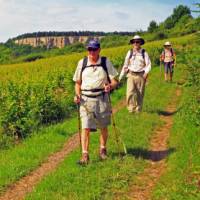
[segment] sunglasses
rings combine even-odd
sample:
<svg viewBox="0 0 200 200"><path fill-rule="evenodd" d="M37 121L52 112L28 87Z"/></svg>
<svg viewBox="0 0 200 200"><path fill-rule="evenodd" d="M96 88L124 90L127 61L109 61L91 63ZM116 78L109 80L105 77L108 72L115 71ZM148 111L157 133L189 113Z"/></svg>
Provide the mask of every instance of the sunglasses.
<svg viewBox="0 0 200 200"><path fill-rule="evenodd" d="M88 51L94 51L94 52L98 50L98 48L88 48Z"/></svg>
<svg viewBox="0 0 200 200"><path fill-rule="evenodd" d="M131 42L132 44L136 43L137 44L142 43L140 41L136 40L135 40Z"/></svg>

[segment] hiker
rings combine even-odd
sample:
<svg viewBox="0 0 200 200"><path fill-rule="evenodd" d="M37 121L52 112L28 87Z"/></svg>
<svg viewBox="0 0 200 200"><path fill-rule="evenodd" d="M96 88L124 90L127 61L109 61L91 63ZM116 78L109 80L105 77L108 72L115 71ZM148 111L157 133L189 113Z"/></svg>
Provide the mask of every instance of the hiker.
<svg viewBox="0 0 200 200"><path fill-rule="evenodd" d="M82 152L82 156L78 164L87 164L89 161L89 144L90 132L95 131L98 127L100 130L100 148L99 155L101 160L107 159L107 153L106 146L108 135L108 131L107 127L111 122L111 107L109 99L109 92L117 86L118 82L115 78L118 74L116 70L108 58L99 56L101 50L99 41L95 40L90 40L87 46L88 56L80 60L79 62L72 81L75 81L75 95L74 100L76 104L80 104L80 114L82 129L81 138Z"/></svg>
<svg viewBox="0 0 200 200"><path fill-rule="evenodd" d="M130 44L132 44L132 49L128 51L127 55L126 56L124 64L119 77L119 81L121 81L124 75L126 74L127 80L127 90L126 94L127 108L130 113L138 113L142 111L143 100L145 88L145 84L148 76L148 74L151 69L151 62L147 52L143 49L140 47L145 43L144 39L137 35L136 35L130 40Z"/></svg>
<svg viewBox="0 0 200 200"><path fill-rule="evenodd" d="M161 55L160 56L160 62L164 62L164 70L165 74L164 75L165 81L168 81L168 72L170 76L170 82L172 82L173 75L175 63L176 57L176 55L173 49L172 50L172 46L170 42L168 40L164 45L164 49Z"/></svg>

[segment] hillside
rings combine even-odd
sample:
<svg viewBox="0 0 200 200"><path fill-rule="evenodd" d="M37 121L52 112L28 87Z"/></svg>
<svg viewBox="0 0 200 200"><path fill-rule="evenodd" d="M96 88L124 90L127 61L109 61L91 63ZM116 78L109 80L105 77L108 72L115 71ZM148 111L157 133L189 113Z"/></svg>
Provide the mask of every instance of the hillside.
<svg viewBox="0 0 200 200"><path fill-rule="evenodd" d="M86 200L100 199L104 200L133 199L140 196L155 200L159 199L198 200L200 196L199 189L200 167L199 152L200 143L199 136L199 121L200 117L199 96L199 44L199 33L176 38L170 38L177 53L177 64L175 71L173 84L164 81L157 62L164 40L150 42L145 44L145 49L149 52L153 66L146 89L144 107L144 112L139 115L132 115L127 112L122 103L125 96L125 85L112 94L112 104L115 109L114 116L116 120L118 133L127 147L127 155L119 156L123 152L122 144L116 145L114 129L110 128L110 134L108 146L108 161L100 162L97 156L99 134L91 134L91 141L90 150L91 162L87 167L80 167L76 163L80 156L79 143L77 132L77 120L74 105L72 101L73 92L73 85L71 78L77 62L85 53L43 59L35 62L11 65L0 66L0 81L1 85L0 96L1 100L0 113L2 127L1 131L0 168L0 199L4 200L29 199L33 200L44 199L53 200L57 199ZM126 46L104 49L102 53L110 58L116 67L120 67L126 53L130 46ZM18 134L23 140L16 140ZM60 122L60 118L65 120ZM12 143L13 139L17 141Z"/></svg>

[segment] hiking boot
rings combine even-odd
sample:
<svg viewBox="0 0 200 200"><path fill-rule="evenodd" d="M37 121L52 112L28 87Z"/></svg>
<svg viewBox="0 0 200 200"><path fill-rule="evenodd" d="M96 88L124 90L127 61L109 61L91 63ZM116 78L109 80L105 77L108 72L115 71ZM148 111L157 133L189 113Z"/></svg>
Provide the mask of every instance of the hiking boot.
<svg viewBox="0 0 200 200"><path fill-rule="evenodd" d="M88 153L83 153L81 158L78 162L79 165L87 165L89 162L89 157Z"/></svg>
<svg viewBox="0 0 200 200"><path fill-rule="evenodd" d="M106 160L107 158L107 152L106 148L101 148L100 151L99 156L101 161L102 160Z"/></svg>

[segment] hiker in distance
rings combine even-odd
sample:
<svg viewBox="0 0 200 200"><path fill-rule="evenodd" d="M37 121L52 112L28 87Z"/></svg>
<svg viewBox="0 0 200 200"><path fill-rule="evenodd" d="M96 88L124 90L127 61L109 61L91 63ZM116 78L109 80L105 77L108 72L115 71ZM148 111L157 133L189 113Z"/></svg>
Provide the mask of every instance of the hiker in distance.
<svg viewBox="0 0 200 200"><path fill-rule="evenodd" d="M98 127L100 130L100 144L99 155L101 160L107 159L107 151L106 146L108 135L108 131L107 127L111 122L111 107L109 99L109 95L110 91L116 87L119 82L115 79L118 73L108 58L99 56L101 50L99 41L95 40L90 40L87 46L88 56L80 60L76 69L73 79L75 82L75 95L74 99L75 103L80 105L80 114L82 130L81 136L82 154L79 164L88 164L89 160L89 148L90 132L95 131Z"/></svg>
<svg viewBox="0 0 200 200"><path fill-rule="evenodd" d="M165 73L164 75L165 81L168 81L168 73L169 75L169 79L171 83L172 81L174 69L175 64L176 66L176 55L173 49L172 50L172 46L170 42L168 40L164 45L164 49L161 55L160 56L160 62L164 62L164 69Z"/></svg>
<svg viewBox="0 0 200 200"><path fill-rule="evenodd" d="M119 81L122 81L121 80L126 73L127 81L127 90L126 94L127 108L130 113L138 113L142 111L143 99L144 98L145 84L149 73L151 69L151 62L147 52L143 49L140 47L145 43L144 39L137 35L135 35L130 41L131 46L132 44L132 49L128 51L127 55L126 56L124 64L119 77Z"/></svg>

